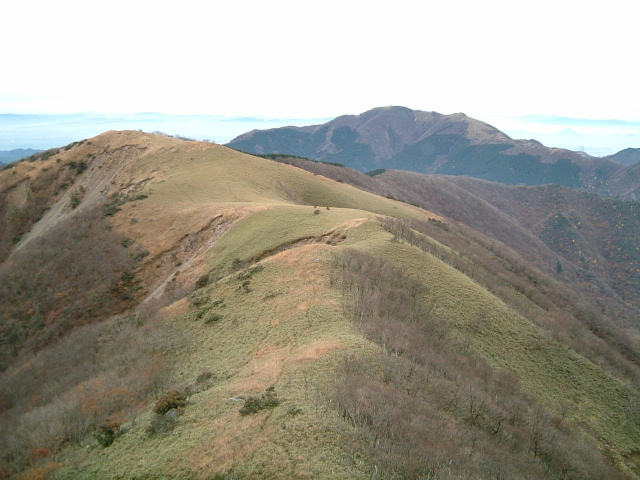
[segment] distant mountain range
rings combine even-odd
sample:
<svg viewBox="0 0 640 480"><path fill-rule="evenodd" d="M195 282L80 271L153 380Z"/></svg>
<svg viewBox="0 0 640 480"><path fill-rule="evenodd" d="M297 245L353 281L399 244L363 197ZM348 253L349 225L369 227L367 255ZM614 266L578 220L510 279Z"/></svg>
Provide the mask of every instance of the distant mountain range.
<svg viewBox="0 0 640 480"><path fill-rule="evenodd" d="M140 130L148 132L162 132L202 140L209 140L221 143L227 142L239 134L255 128L265 129L289 125L305 125L329 120L327 118L303 119L288 118L238 117L219 115L174 115L159 113L111 114L89 112L85 113L58 115L0 114L0 150L11 150L17 148L34 148L43 150L58 147L112 130Z"/></svg>
<svg viewBox="0 0 640 480"><path fill-rule="evenodd" d="M13 149L15 150L4 151L0 151L0 164L7 164L22 159L41 152L41 150L29 149Z"/></svg>
<svg viewBox="0 0 640 480"><path fill-rule="evenodd" d="M592 156L601 157L607 156L629 147L640 147L640 121L636 121L613 119L591 119L556 116L527 115L518 117L486 116L482 119L504 131L513 138L534 138L546 145L578 151L586 152Z"/></svg>
<svg viewBox="0 0 640 480"><path fill-rule="evenodd" d="M629 165L637 154L636 149L626 153L621 152L609 158L595 158L576 151L546 147L536 140L515 140L488 124L459 113L450 115L413 110L403 107L381 107L356 115L345 115L323 124L301 127L285 127L267 130L255 130L239 136L228 143L229 147L255 154L281 153L344 165L364 172L382 169L397 169L429 174L466 175L486 180L515 185L557 184L619 197L635 198L639 187Z"/></svg>
<svg viewBox="0 0 640 480"><path fill-rule="evenodd" d="M278 119L258 117L234 117L219 115L173 115L158 113L118 114L90 113L55 115L0 114L0 165L32 154L36 150L14 151L16 147L43 150L79 141L109 130L137 130L149 132L163 132L177 136L219 142L250 153L280 153L301 156L317 160L340 163L362 171L385 169L399 169L427 173L474 176L482 179L517 185L559 184L619 198L637 199L640 176L635 166L640 160L640 148L626 148L616 154L601 158L594 157L592 148L575 150L545 147L538 140L554 145L567 145L567 142L553 143L548 138L550 129L563 127L574 136L576 145L583 145L585 132L597 132L619 135L618 145L637 146L636 122L573 119L569 118L532 116L515 119L494 118L502 131L489 124L460 113L451 115L413 110L402 107L375 108L360 115L347 115L332 119ZM598 133L588 134L598 145L604 137ZM613 151L602 142L602 150ZM515 140L515 138L536 138L537 140Z"/></svg>

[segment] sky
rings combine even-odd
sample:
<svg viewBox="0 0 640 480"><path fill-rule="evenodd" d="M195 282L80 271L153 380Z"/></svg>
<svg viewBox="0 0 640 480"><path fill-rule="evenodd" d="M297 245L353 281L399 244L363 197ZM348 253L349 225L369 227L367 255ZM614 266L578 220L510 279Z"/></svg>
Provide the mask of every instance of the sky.
<svg viewBox="0 0 640 480"><path fill-rule="evenodd" d="M23 0L2 6L0 97L0 113L62 114L80 112L198 114L279 118L313 119L360 113L378 106L395 105L447 114L462 112L501 128L500 121L531 115L553 115L575 118L640 121L636 73L636 13L632 1L589 2L568 0L508 1L341 1L304 2L283 0L206 2L189 0L165 2L137 0L98 2Z"/></svg>

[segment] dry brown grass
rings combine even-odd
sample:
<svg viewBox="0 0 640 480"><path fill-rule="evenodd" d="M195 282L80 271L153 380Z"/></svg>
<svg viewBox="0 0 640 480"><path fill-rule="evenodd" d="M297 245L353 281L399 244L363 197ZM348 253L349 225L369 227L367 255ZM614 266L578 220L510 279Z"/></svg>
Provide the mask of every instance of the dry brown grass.
<svg viewBox="0 0 640 480"><path fill-rule="evenodd" d="M338 351L344 350L345 346L338 340L334 338L330 338L325 340L320 340L309 345L301 346L295 353L294 351L290 361L294 363L299 362L316 361L330 353Z"/></svg>
<svg viewBox="0 0 640 480"><path fill-rule="evenodd" d="M239 418L236 411L232 411L208 423L205 427L212 432L209 440L194 451L189 460L193 468L202 478L219 473L225 472L259 449L267 446L277 431L275 425L265 425L265 418L270 412L264 412L254 415L250 415Z"/></svg>
<svg viewBox="0 0 640 480"><path fill-rule="evenodd" d="M238 375L239 379L231 384L230 387L233 391L243 394L248 393L256 393L262 391L271 386L276 384L280 378L284 365L285 360L288 355L290 349L287 347L284 348L272 349L270 353L265 354L259 357L254 357L253 361L244 369Z"/></svg>

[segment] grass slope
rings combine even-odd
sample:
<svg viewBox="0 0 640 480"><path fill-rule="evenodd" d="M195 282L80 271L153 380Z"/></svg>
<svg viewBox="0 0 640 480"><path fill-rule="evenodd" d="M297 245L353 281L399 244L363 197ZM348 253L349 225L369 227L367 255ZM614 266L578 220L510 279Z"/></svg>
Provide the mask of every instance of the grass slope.
<svg viewBox="0 0 640 480"><path fill-rule="evenodd" d="M620 467L625 457L634 453L640 439L637 429L624 428L624 401L630 389L598 367L553 340L476 283L448 265L404 243L392 242L390 235L362 211L331 211L347 236L342 245L304 244L277 253L234 273L228 260L247 247L246 253L255 257L293 239L326 232L329 214L322 219L308 212L307 217L318 224L301 221L299 208L280 208L259 212L234 227L209 253L211 270L229 273L213 285L197 291L181 303L185 314L166 317L164 321L187 337L181 349L170 352L171 362L179 365L176 383L189 385L203 372L212 372L213 386L192 396L175 429L169 434L151 437L145 432L153 414L147 411L111 447L104 449L94 444L73 460L80 468L60 471L59 478L171 478L177 476L204 478L230 471L253 478L369 478L371 465L366 464L367 448L351 426L343 421L330 403L332 382L345 356L354 355L375 357L381 353L344 316L338 291L329 285L333 253L350 246L388 259L429 286L428 299L436 302L438 317L458 335L469 339L473 349L495 366L512 370L526 388L559 412L569 404L569 421L588 427L609 449ZM238 398L259 394L274 385L282 405L253 416L240 416ZM276 239L270 220L287 226ZM256 245L264 237L273 241ZM242 287L247 276L251 283Z"/></svg>
<svg viewBox="0 0 640 480"><path fill-rule="evenodd" d="M202 372L212 372L214 381L212 388L192 396L173 433L150 438L145 431L153 414L147 413L138 418L135 426L106 450L96 445L85 454L81 469L70 469L62 478L206 478L233 468L237 473L256 478L368 478L361 473L350 472L346 449L350 431L337 417L327 414L329 407L326 395L336 362L342 352L367 348L367 344L342 317L339 298L327 289L326 280L331 247L323 245L299 247L301 252L282 252L260 263L265 269L252 276L251 291L244 293L237 292L242 283L235 274L196 294L211 301L167 321L187 337L185 347L170 354L180 367L180 381L191 384ZM272 384L282 403L275 409L244 417L238 413L242 402L229 400L259 394ZM222 318L208 324L206 315L214 309ZM211 306L217 299L225 299L223 304ZM203 317L197 318L199 311L207 311Z"/></svg>

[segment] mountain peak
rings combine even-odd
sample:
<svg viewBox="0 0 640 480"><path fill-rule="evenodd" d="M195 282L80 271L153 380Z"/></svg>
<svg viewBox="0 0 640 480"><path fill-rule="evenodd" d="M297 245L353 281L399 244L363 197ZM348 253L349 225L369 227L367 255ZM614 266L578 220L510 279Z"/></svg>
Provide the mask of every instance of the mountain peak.
<svg viewBox="0 0 640 480"><path fill-rule="evenodd" d="M493 126L460 112L452 114L415 110L400 106L385 106L371 109L358 115L345 115L320 125L254 131L235 138L228 145L234 148L256 154L279 153L295 155L333 163L341 163L361 171L369 171L381 168L401 169L425 173L466 174L489 180L515 184L558 183L575 186L582 183L574 169L563 170L560 175L550 171L549 164L554 164L563 158L576 165L585 160L573 152L548 149L539 143L516 141ZM527 165L536 164L533 176Z"/></svg>

